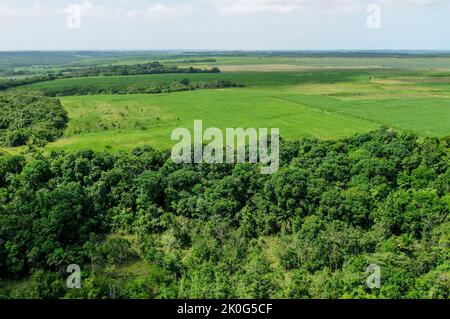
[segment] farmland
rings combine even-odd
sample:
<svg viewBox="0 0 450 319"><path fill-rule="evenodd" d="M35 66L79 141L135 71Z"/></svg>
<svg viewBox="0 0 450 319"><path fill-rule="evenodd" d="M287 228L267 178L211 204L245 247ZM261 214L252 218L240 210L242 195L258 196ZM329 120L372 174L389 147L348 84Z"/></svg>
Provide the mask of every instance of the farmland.
<svg viewBox="0 0 450 319"><path fill-rule="evenodd" d="M449 224L450 202L450 59L448 54L391 53L213 52L118 52L0 53L1 94L0 207L0 298L132 299L267 298L306 299L355 299L450 298ZM182 127L192 129L194 120L203 120L203 127L232 128L280 128L280 169L272 175L262 175L257 164L175 164L170 155L172 130ZM81 289L67 289L65 267L74 263L83 269ZM382 285L375 290L367 286L368 265L382 266ZM141 74L136 66L158 61L166 74ZM76 77L96 69L102 72L114 70L126 73L134 66L130 75ZM220 68L208 74L196 71ZM177 68L192 68L196 73Z"/></svg>
<svg viewBox="0 0 450 319"><path fill-rule="evenodd" d="M195 119L202 119L207 126L223 128L230 127L280 127L283 138L294 139L307 136L322 139L340 138L386 126L401 130L411 131L424 136L444 137L448 135L450 124L450 88L449 71L435 71L416 69L337 69L319 68L314 70L254 72L243 71L214 74L169 74L97 77L66 79L38 83L19 88L19 92L59 92L66 88L120 88L125 87L138 88L155 87L185 79L193 82L226 80L246 86L242 88L207 90L161 94L98 95L60 97L69 114L70 122L63 138L48 145L47 150L66 149L74 150L89 147L98 150L120 150L146 144L165 149L171 147L170 132L177 127L191 128Z"/></svg>

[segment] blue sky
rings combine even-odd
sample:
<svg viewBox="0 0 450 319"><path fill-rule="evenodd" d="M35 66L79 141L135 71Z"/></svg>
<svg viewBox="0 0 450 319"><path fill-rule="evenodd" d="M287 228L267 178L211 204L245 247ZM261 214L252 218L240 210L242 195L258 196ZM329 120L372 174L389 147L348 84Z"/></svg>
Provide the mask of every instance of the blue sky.
<svg viewBox="0 0 450 319"><path fill-rule="evenodd" d="M0 0L0 50L81 50L94 49L98 50L119 49L137 50L178 49L209 50L221 49L230 50L312 50L397 49L450 50L450 0L154 0L13 0ZM372 29L367 27L367 19L370 14L367 10L369 4L378 4L381 11L380 28ZM68 28L67 20L74 17L73 5L78 5L81 10L80 28Z"/></svg>

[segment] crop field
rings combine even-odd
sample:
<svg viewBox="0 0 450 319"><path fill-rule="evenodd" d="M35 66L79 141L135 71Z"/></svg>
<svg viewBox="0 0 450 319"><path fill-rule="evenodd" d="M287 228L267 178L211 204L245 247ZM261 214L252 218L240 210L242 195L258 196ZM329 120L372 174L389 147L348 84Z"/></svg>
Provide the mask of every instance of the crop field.
<svg viewBox="0 0 450 319"><path fill-rule="evenodd" d="M327 68L332 69L346 68L355 69L401 69L405 70L410 69L417 69L428 70L432 69L441 70L446 70L450 69L450 58L367 58L355 57L351 58L345 57L323 57L319 58L315 57L247 57L243 58L239 57L232 57L230 58L218 58L217 62L205 64L200 62L195 64L205 66L215 66L224 71L232 72L247 71L257 71L261 72L268 71L289 71Z"/></svg>
<svg viewBox="0 0 450 319"><path fill-rule="evenodd" d="M148 144L161 148L169 148L171 144L170 137L172 130L178 127L192 128L194 119L203 120L204 127L217 127L223 129L230 127L254 127L281 128L282 137L293 138L301 136L311 136L327 139L346 136L378 128L376 124L363 119L358 119L342 114L336 114L274 96L270 96L270 92L262 90L224 89L225 90L185 92L157 95L116 96L112 95L98 96L68 97L63 99L63 104L69 112L69 126L67 130L67 136L49 145L49 149L62 148L76 149L88 147L98 149L112 148L116 149L131 148L144 144ZM252 99L252 103L248 103L248 99Z"/></svg>
<svg viewBox="0 0 450 319"><path fill-rule="evenodd" d="M69 124L64 137L48 145L46 149L78 149L93 148L97 150L123 150L146 144L165 149L174 144L170 139L171 130L178 127L192 128L194 119L203 119L205 127L218 127L223 129L229 127L255 127L280 128L283 138L294 139L307 136L323 139L341 138L376 129L383 125L402 130L412 131L421 135L441 137L449 134L450 122L450 81L447 72L407 70L322 70L290 72L227 72L219 74L173 74L65 79L29 85L26 90L51 90L67 87L92 86L99 87L142 86L153 86L187 78L191 81L228 80L246 85L242 88L206 90L161 94L98 95L62 97L61 101L69 114Z"/></svg>
<svg viewBox="0 0 450 319"><path fill-rule="evenodd" d="M414 57L407 58L389 57L347 57L235 56L156 56L136 56L92 58L76 62L81 65L130 65L152 61L158 57L163 64L183 67L207 68L219 67L222 73L185 73L83 77L40 82L11 89L12 93L29 94L56 94L69 115L69 122L63 137L47 145L45 150L70 150L87 149L115 151L132 149L140 145L148 144L161 149L169 149L174 143L170 138L172 130L178 127L192 129L194 120L203 120L204 127L217 127L223 129L230 127L279 128L284 139L296 139L307 136L322 139L332 139L348 137L358 133L371 131L383 126L409 131L425 136L441 137L448 136L450 131L450 57ZM244 86L239 88L211 89L155 94L131 94L64 96L66 91L89 88L126 90L127 88L142 89L162 87L187 80L191 83L203 83L211 81L227 81ZM35 71L40 69L34 67L29 69Z"/></svg>
<svg viewBox="0 0 450 319"><path fill-rule="evenodd" d="M120 64L130 65L142 63L151 60L157 60L165 64L184 65L191 65L209 67L213 66L218 67L223 71L239 71L253 69L256 71L270 71L277 67L283 71L303 69L330 68L349 68L356 69L365 68L408 69L417 69L428 70L432 69L443 70L450 70L450 57L342 57L309 57L281 56L277 57L269 56L255 56L231 56L207 57L215 60L215 62L203 62L205 57L199 56L176 57L169 58L162 56L145 57L135 58L127 58L112 60L97 59L95 60L86 60L84 64L94 63L102 65L122 65Z"/></svg>

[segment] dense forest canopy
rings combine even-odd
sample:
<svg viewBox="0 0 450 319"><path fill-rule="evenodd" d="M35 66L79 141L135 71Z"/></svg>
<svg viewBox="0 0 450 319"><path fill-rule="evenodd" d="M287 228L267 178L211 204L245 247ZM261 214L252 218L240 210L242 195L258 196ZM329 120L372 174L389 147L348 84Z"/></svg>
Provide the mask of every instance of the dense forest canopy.
<svg viewBox="0 0 450 319"><path fill-rule="evenodd" d="M378 131L335 141L302 140L282 142L280 171L272 176L261 175L256 165L175 165L166 153L143 147L128 153L111 154L82 151L74 153L54 152L47 156L32 150L24 155L1 155L0 160L0 276L3 280L27 278L21 285L4 285L0 292L1 297L32 297L48 298L71 297L96 298L400 298L448 298L450 294L450 181L449 140L423 137L384 128ZM64 284L66 266L73 263L80 265L83 272L83 287L78 290L67 290ZM382 288L371 290L366 286L367 267L372 264L380 265L382 274Z"/></svg>
<svg viewBox="0 0 450 319"><path fill-rule="evenodd" d="M22 146L30 142L34 144L41 145L54 140L62 135L68 121L68 117L67 113L63 108L59 100L35 96L11 95L0 95L0 145L6 147Z"/></svg>

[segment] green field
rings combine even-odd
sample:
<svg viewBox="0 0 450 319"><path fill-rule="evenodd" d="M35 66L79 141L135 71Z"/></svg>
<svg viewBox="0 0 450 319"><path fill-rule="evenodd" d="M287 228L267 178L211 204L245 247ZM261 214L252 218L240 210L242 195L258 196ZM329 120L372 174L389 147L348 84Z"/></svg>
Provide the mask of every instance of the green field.
<svg viewBox="0 0 450 319"><path fill-rule="evenodd" d="M370 53L318 53L314 58L305 53L177 53L104 52L0 53L0 249L0 299L204 299L404 299L448 298L450 294L449 269L450 217L450 53L438 57L380 53L374 56ZM176 127L193 130L195 120L203 120L203 128L278 128L283 139L294 141L281 144L279 170L271 175L261 174L260 165L241 164L211 165L178 165L170 160L171 134ZM68 289L66 267L68 263L81 266L81 289ZM380 266L382 284L376 289L367 289L370 272L370 265ZM157 68L111 66L141 64L159 60ZM183 71L173 66L198 68ZM97 74L118 76L80 77Z"/></svg>
<svg viewBox="0 0 450 319"><path fill-rule="evenodd" d="M165 64L206 66L208 67L215 66L227 71L232 70L234 66L236 71L248 69L250 67L258 66L256 70L260 71L269 70L275 66L285 66L285 70L293 69L306 68L374 68L417 69L428 70L433 69L450 70L450 57L349 57L342 57L330 56L318 57L296 56L267 56L255 54L251 56L225 56L213 57L217 62L195 62L195 60L200 60L211 57L205 56L190 56L172 57L169 59L163 56L132 58L127 58L112 60L104 60L100 59L92 60L86 60L84 64L96 63L103 65L115 64L118 65L127 64L129 65L142 63L157 59ZM179 63L190 59L194 61L190 63Z"/></svg>
<svg viewBox="0 0 450 319"><path fill-rule="evenodd" d="M293 139L302 136L313 136L326 139L351 135L355 133L375 129L378 125L369 121L341 114L336 114L298 103L284 100L276 96L270 96L267 91L259 90L230 89L226 90L185 92L159 95L109 96L69 97L63 99L63 104L69 112L70 121L66 137L49 145L49 149L62 148L74 149L85 148L103 149L111 147L115 149L133 148L142 144L150 144L160 148L169 148L171 144L170 137L172 130L178 127L192 128L194 119L202 119L205 127L218 127L222 129L229 127L256 127L281 128L282 136Z"/></svg>
<svg viewBox="0 0 450 319"><path fill-rule="evenodd" d="M170 148L170 132L177 127L192 128L194 119L203 119L205 127L276 127L281 129L282 136L289 139L311 136L322 139L340 138L375 129L383 125L402 130L409 130L426 136L445 136L449 134L450 122L450 81L445 73L367 70L359 71L352 70L322 71L307 72L248 72L213 74L173 75L169 74L119 77L104 77L60 80L32 85L29 89L36 90L48 88L78 86L153 85L187 77L193 81L217 79L226 79L245 84L246 88L194 91L155 95L110 95L63 97L62 102L69 113L70 122L64 138L48 145L48 149L72 149L86 148L119 150L132 148L144 144L150 144L159 148Z"/></svg>
<svg viewBox="0 0 450 319"><path fill-rule="evenodd" d="M64 96L60 98L69 115L69 124L62 138L48 145L47 150L69 149L123 150L146 144L162 149L170 148L173 143L170 139L171 131L179 126L192 129L194 119L204 120L204 127L217 127L223 129L230 127L280 128L281 135L288 139L296 139L307 136L323 139L341 138L387 126L400 130L412 131L423 136L441 137L450 135L450 61L447 57L436 58L340 57L288 57L247 56L213 57L217 61L212 63L194 62L202 57L189 57L193 63L186 63L186 56L163 58L162 63L184 66L208 67L217 66L223 70L220 74L167 74L71 78L37 83L12 90L24 94L32 94L42 92L62 92L67 88L152 88L189 78L192 83L225 80L246 86L242 88L202 90L162 94ZM129 57L115 60L94 60L99 65L144 63L146 58Z"/></svg>

